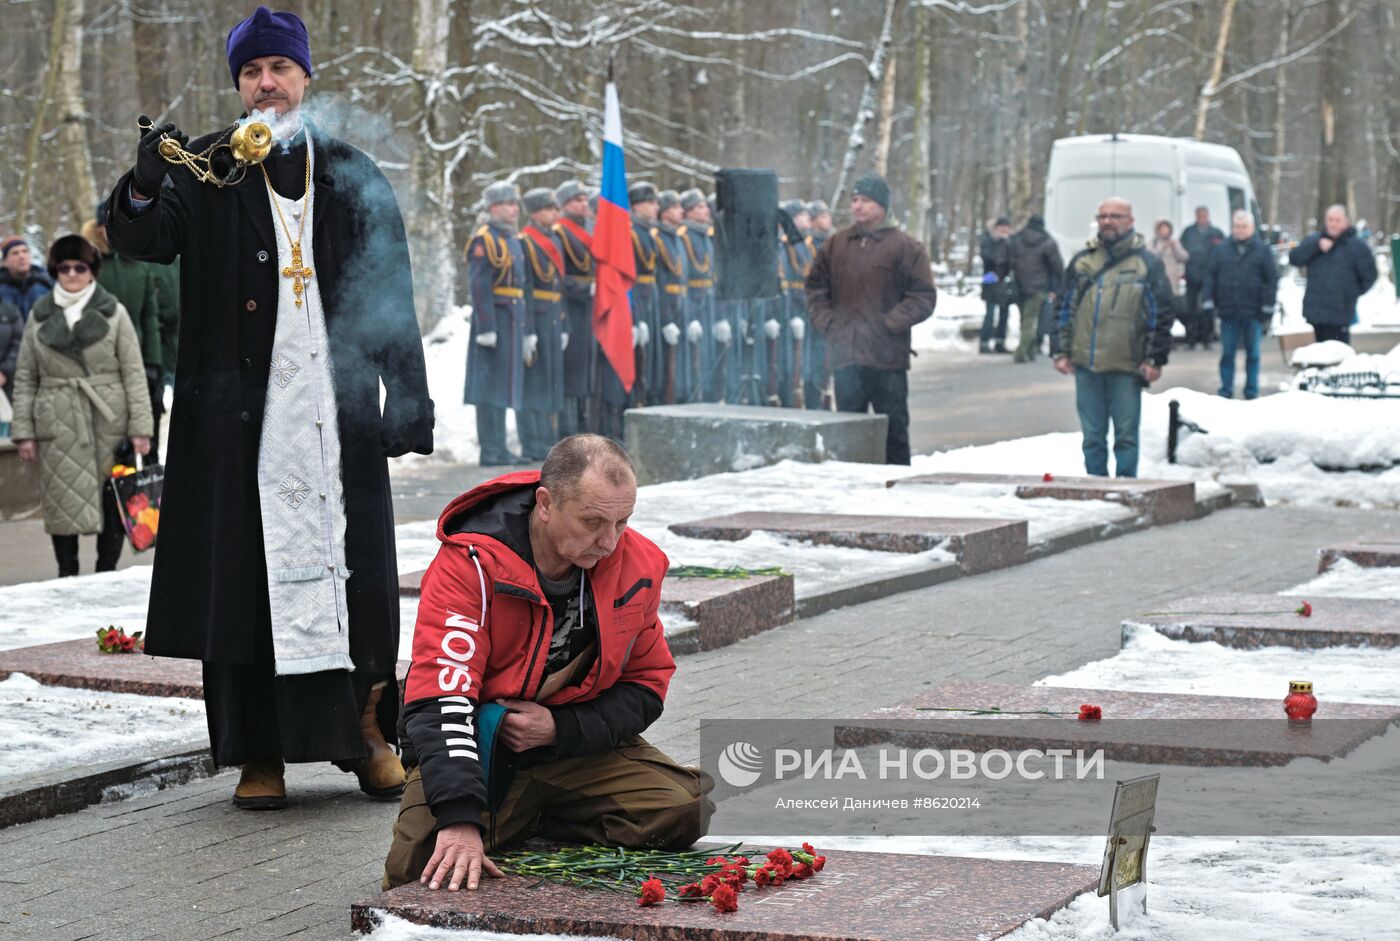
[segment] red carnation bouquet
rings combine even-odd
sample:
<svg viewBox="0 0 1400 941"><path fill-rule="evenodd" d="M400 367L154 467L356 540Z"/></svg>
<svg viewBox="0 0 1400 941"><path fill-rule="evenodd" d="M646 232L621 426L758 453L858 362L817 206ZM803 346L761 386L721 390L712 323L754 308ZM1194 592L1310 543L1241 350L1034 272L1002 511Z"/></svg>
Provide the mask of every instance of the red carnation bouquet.
<svg viewBox="0 0 1400 941"><path fill-rule="evenodd" d="M97 630L97 642L100 652L107 654L117 654L141 652L145 646L142 637L143 632L139 631L128 635L123 628L110 626Z"/></svg>
<svg viewBox="0 0 1400 941"><path fill-rule="evenodd" d="M638 906L649 907L673 901L679 904L709 903L716 912L732 912L738 909L739 896L747 890L757 891L776 890L786 882L810 879L823 870L828 860L806 841L799 850L775 848L758 861L741 854L742 844L730 845L717 854L713 849L677 852L584 846L564 847L551 852L519 852L497 861L501 871L573 885L625 892L636 897Z"/></svg>

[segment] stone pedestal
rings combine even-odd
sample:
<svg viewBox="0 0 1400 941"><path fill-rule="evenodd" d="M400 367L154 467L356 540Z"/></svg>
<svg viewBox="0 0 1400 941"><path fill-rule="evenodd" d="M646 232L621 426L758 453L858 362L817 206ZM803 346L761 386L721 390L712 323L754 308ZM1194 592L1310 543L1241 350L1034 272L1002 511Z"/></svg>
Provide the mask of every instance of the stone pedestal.
<svg viewBox="0 0 1400 941"><path fill-rule="evenodd" d="M1308 599L1313 614L1305 617L1295 612L1305 599L1292 596L1240 594L1190 597L1169 603L1161 609L1124 620L1124 633L1143 625L1167 636L1188 641L1211 641L1238 648L1277 646L1316 648L1348 646L1400 647L1400 601L1327 597Z"/></svg>
<svg viewBox="0 0 1400 941"><path fill-rule="evenodd" d="M951 485L963 483L996 484L1014 487L1016 496L1025 499L1045 498L1080 501L1099 500L1124 504L1157 526L1195 518L1198 514L1194 482L1088 477L1055 477L1049 482L1038 476L971 473L938 473L893 479L886 483L890 487L912 485Z"/></svg>
<svg viewBox="0 0 1400 941"><path fill-rule="evenodd" d="M877 415L749 406L698 403L631 409L625 413L625 439L641 485L697 478L711 474L752 469L786 460L817 462L832 460L866 463L884 463L887 417Z"/></svg>
<svg viewBox="0 0 1400 941"><path fill-rule="evenodd" d="M720 914L707 904L666 903L642 908L632 896L596 889L582 889L515 876L482 881L478 891L446 892L410 884L357 903L352 908L352 925L358 932L373 930L375 912L384 911L418 924L479 931L603 936L642 941L946 941L980 941L1002 937L1031 919L1046 918L1098 883L1098 867L1063 863L832 851L824 871L808 880L773 889L755 889L751 882L739 896L738 911ZM757 858L764 850L753 847L749 854Z"/></svg>
<svg viewBox="0 0 1400 941"><path fill-rule="evenodd" d="M663 583L661 600L663 620L668 608L677 610L697 625L693 630L666 634L673 653L685 653L719 648L792 621L796 616L793 576L785 574L742 578L668 577Z"/></svg>
<svg viewBox="0 0 1400 941"><path fill-rule="evenodd" d="M1025 558L1027 543L1027 523L1022 521L944 518L755 512L745 512L674 524L668 529L681 536L737 542L757 530L817 544L891 552L918 553L941 547L956 557L964 574L975 574L1021 563Z"/></svg>
<svg viewBox="0 0 1400 941"><path fill-rule="evenodd" d="M1400 566L1400 538L1386 537L1376 537L1330 546L1319 550L1319 573L1329 570L1340 560L1345 559L1360 567L1393 567Z"/></svg>
<svg viewBox="0 0 1400 941"><path fill-rule="evenodd" d="M1282 709L1284 685L1277 700L1053 687L1025 687L987 683L948 683L836 729L836 744L850 748L889 742L906 748L969 749L979 752L1033 748L1102 749L1108 761L1195 766L1279 766L1301 757L1325 760L1345 756L1363 742L1400 724L1400 706L1341 703L1326 699L1322 701L1309 728L1292 728ZM1101 706L1103 721L1083 722L1075 717L1081 703ZM970 712L942 711L949 708L992 709L1017 715L975 715ZM1037 715L1039 709L1067 716Z"/></svg>
<svg viewBox="0 0 1400 941"><path fill-rule="evenodd" d="M103 654L97 649L95 634L92 638L19 648L0 651L0 680L14 673L23 673L41 684L149 696L203 699L202 664L194 660L147 656L143 654ZM399 661L397 672L401 681L406 675L409 661Z"/></svg>

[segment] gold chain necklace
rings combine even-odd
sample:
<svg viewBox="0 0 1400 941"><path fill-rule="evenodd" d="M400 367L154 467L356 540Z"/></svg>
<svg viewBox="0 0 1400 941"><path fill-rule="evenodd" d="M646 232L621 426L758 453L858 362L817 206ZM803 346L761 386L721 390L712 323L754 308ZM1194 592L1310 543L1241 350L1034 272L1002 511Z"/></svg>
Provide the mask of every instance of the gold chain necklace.
<svg viewBox="0 0 1400 941"><path fill-rule="evenodd" d="M309 201L311 194L311 146L308 137L305 176L305 187L302 199L303 209L296 238L293 240L290 228L287 224L280 207L279 197L272 185L265 163L260 165L269 191L272 196L272 203L289 241L291 250L291 265L280 270L282 275L293 279L293 288L296 308L302 307L302 296L305 290L304 279L309 279L314 276L313 270L303 265L301 242L304 232L307 218L310 214Z"/></svg>

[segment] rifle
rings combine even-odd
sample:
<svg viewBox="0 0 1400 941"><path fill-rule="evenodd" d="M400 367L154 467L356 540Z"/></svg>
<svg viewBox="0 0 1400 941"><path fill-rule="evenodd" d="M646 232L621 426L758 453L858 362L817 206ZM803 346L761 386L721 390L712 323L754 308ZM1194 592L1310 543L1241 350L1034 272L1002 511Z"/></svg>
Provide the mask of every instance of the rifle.
<svg viewBox="0 0 1400 941"><path fill-rule="evenodd" d="M691 387L688 400L692 402L698 402L705 401L706 388L705 390L706 377L702 371L702 360L700 342L691 342L687 339L690 349L690 370L692 378Z"/></svg>
<svg viewBox="0 0 1400 941"><path fill-rule="evenodd" d="M824 358L823 371L821 408L825 411L836 411L834 387L834 378L830 363L830 353L828 349Z"/></svg>
<svg viewBox="0 0 1400 941"><path fill-rule="evenodd" d="M648 359L647 352L649 341L635 348L635 369L636 373L634 381L633 394L634 407L645 407L648 403L648 391L646 382Z"/></svg>
<svg viewBox="0 0 1400 941"><path fill-rule="evenodd" d="M663 398L663 404L675 404L676 398L677 350L677 345L666 344L665 371Z"/></svg>
<svg viewBox="0 0 1400 941"><path fill-rule="evenodd" d="M793 338L793 375L792 408L805 409L805 388L803 350L803 339Z"/></svg>
<svg viewBox="0 0 1400 941"><path fill-rule="evenodd" d="M780 370L780 356L779 343L777 339L767 338L765 333L767 356L767 405L777 407L781 405L779 368Z"/></svg>

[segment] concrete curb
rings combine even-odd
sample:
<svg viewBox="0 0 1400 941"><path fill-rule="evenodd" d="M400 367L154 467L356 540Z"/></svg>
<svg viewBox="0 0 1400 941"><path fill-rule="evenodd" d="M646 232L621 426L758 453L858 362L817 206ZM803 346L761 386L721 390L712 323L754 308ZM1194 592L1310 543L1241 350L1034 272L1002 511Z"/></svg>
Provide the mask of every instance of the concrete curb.
<svg viewBox="0 0 1400 941"><path fill-rule="evenodd" d="M107 803L212 776L216 770L208 747L198 742L188 742L164 753L135 760L125 758L95 765L27 776L0 788L0 829L75 812L96 804Z"/></svg>

